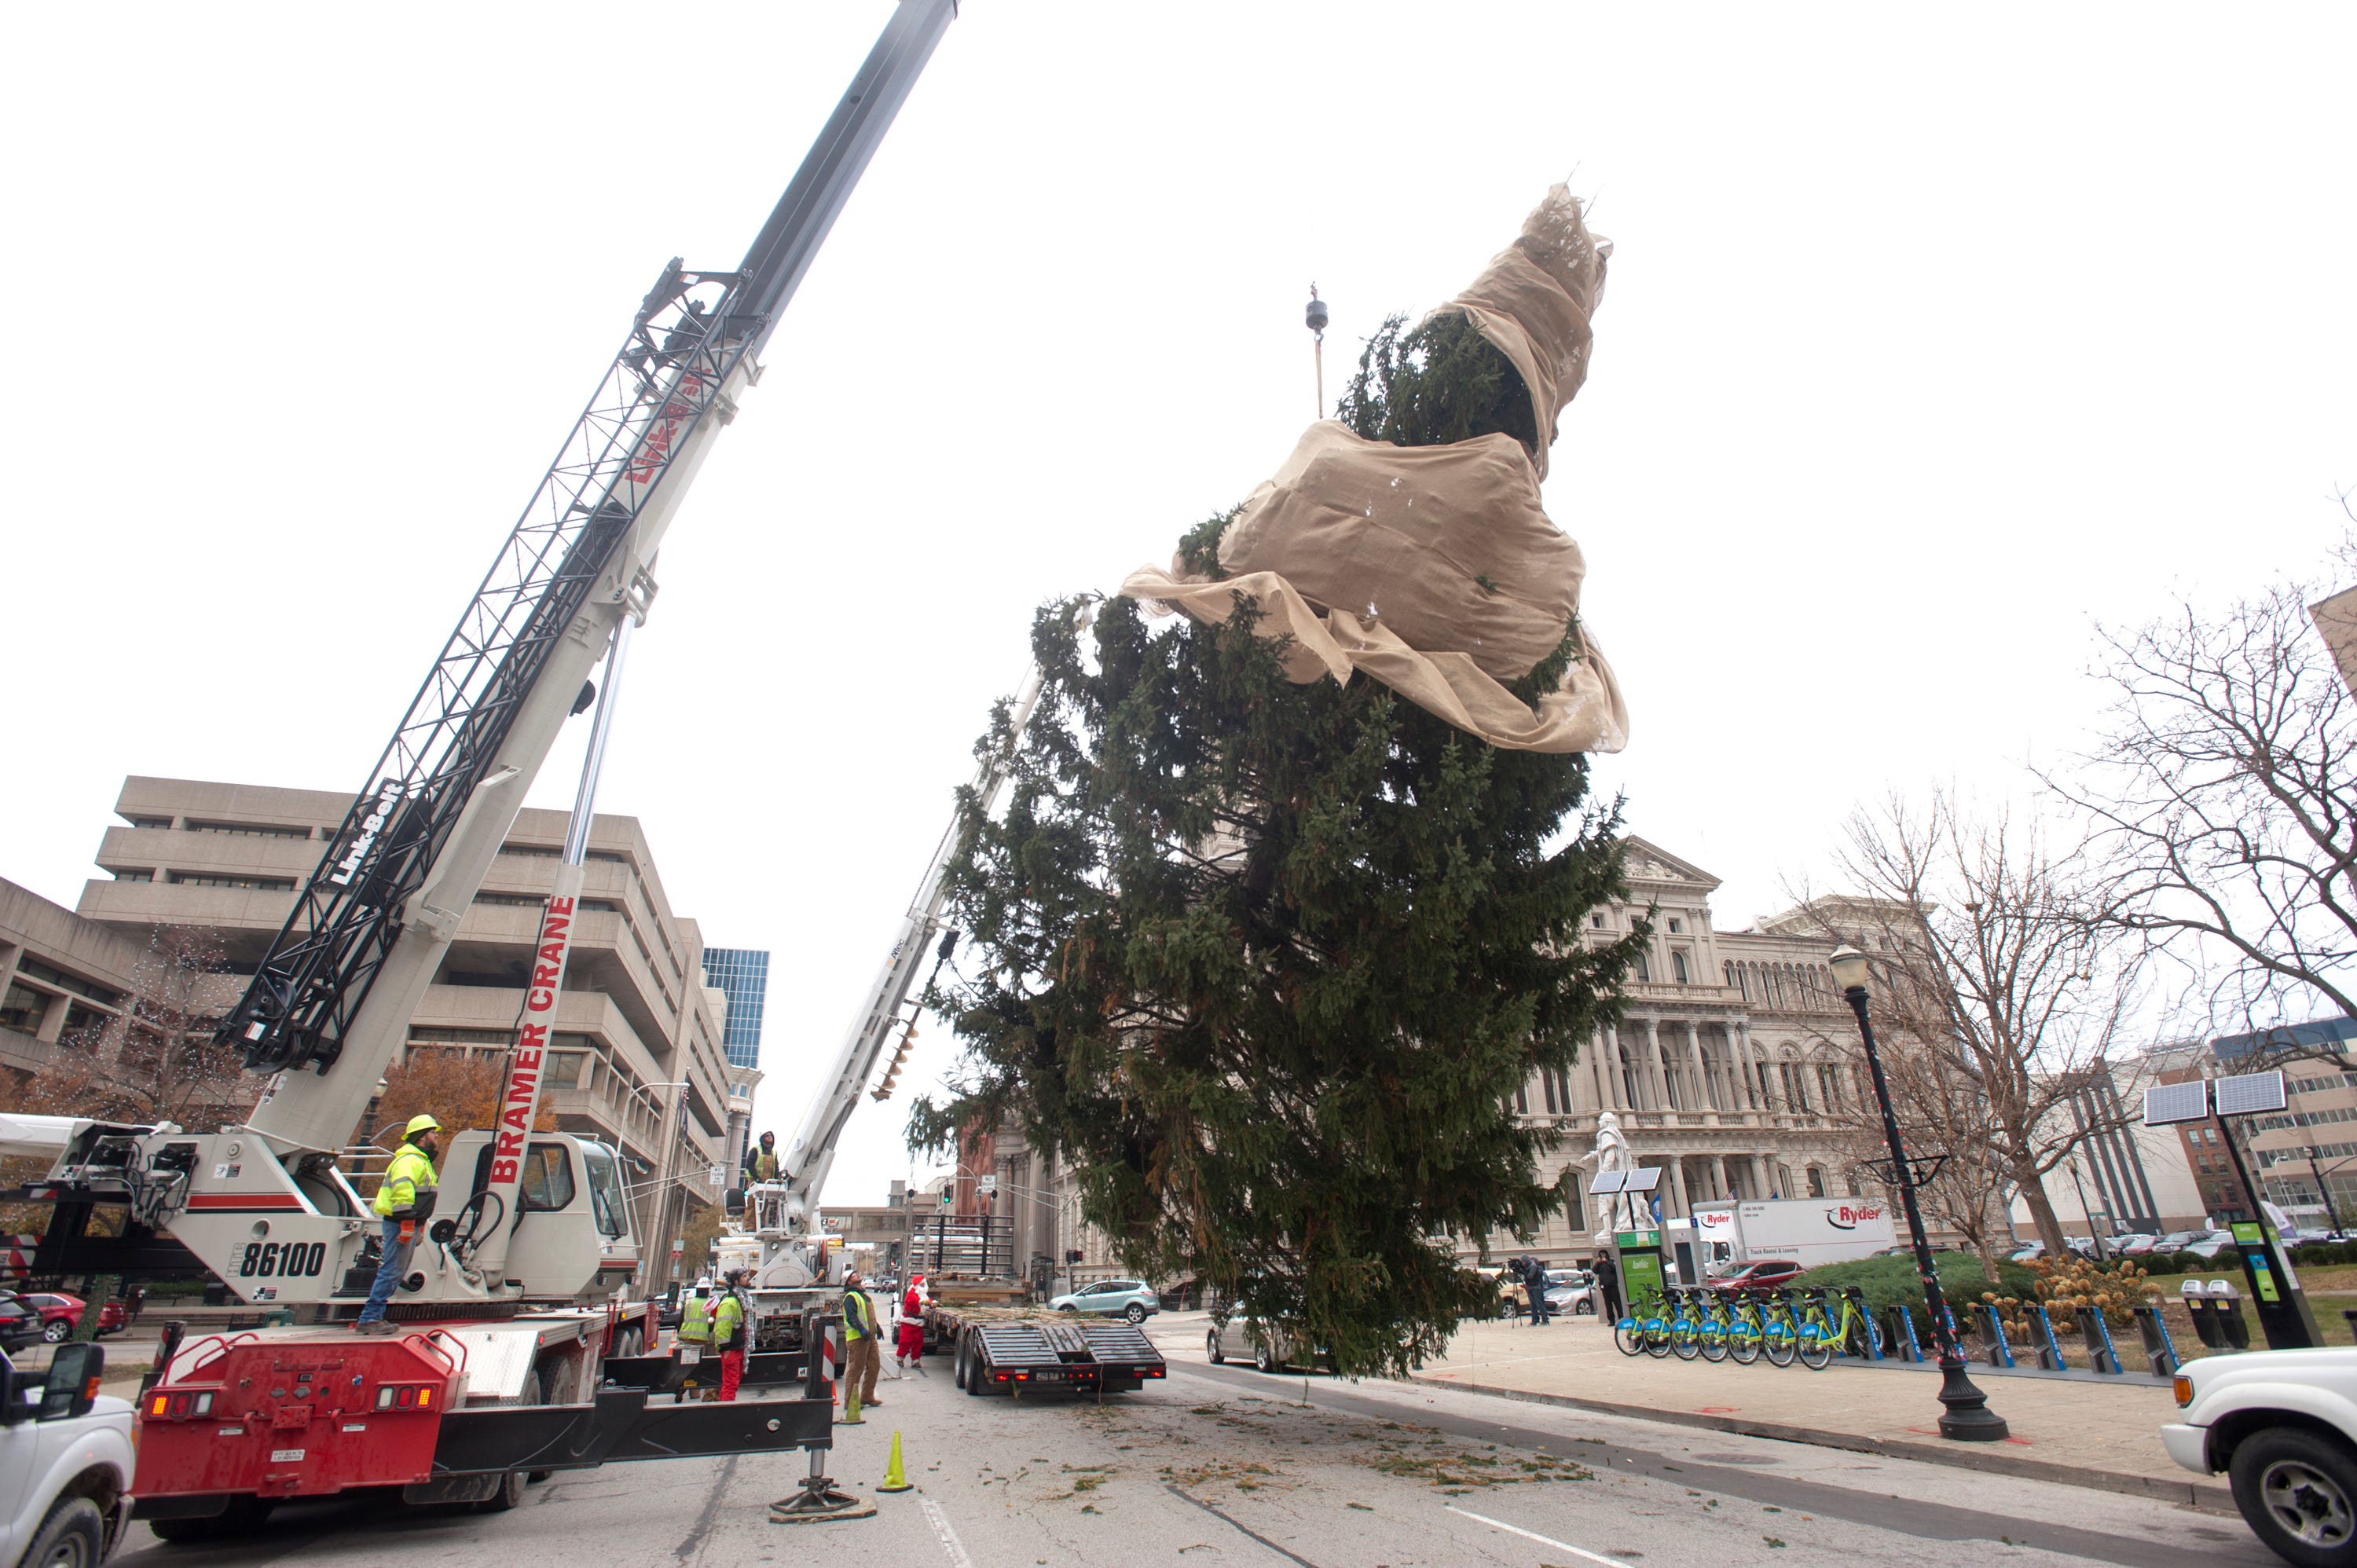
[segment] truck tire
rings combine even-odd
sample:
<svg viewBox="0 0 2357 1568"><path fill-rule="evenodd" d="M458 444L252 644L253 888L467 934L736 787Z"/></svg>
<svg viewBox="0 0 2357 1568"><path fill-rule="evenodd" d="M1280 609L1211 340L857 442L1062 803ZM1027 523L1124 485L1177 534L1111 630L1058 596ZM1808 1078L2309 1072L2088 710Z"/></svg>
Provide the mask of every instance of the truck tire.
<svg viewBox="0 0 2357 1568"><path fill-rule="evenodd" d="M20 1562L20 1568L98 1568L105 1544L105 1520L95 1503L86 1497L62 1498L50 1510Z"/></svg>
<svg viewBox="0 0 2357 1568"><path fill-rule="evenodd" d="M504 1473L490 1498L472 1505L474 1511L484 1513L500 1513L511 1509L522 1500L527 1476L525 1471L514 1470ZM544 1402L542 1375L538 1367L534 1367L525 1377L517 1400L518 1406L535 1406Z"/></svg>
<svg viewBox="0 0 2357 1568"><path fill-rule="evenodd" d="M2342 1442L2301 1428L2277 1427L2258 1432L2236 1445L2229 1470L2233 1495L2243 1516L2266 1546L2298 1568L2345 1568L2357 1563L2357 1457Z"/></svg>

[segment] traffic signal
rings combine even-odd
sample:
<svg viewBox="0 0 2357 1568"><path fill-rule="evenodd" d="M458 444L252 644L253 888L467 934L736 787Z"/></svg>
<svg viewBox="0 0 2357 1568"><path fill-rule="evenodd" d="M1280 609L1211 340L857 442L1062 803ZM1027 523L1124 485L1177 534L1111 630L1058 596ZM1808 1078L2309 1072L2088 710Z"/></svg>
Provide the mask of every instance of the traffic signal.
<svg viewBox="0 0 2357 1568"><path fill-rule="evenodd" d="M907 1026L896 1052L881 1081L871 1092L871 1097L880 1102L890 1098L918 1034L915 1019L911 1019Z"/></svg>
<svg viewBox="0 0 2357 1568"><path fill-rule="evenodd" d="M1068 1250L1065 1254L1065 1260L1068 1264L1076 1264L1084 1260L1084 1252L1080 1250Z"/></svg>

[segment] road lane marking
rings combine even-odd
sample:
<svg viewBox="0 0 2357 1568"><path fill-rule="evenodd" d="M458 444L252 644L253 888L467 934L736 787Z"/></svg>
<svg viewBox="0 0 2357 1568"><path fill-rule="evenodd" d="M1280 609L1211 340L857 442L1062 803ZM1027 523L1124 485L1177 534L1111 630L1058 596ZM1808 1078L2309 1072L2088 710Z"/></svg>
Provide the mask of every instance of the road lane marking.
<svg viewBox="0 0 2357 1568"><path fill-rule="evenodd" d="M972 1561L938 1503L929 1497L920 1496L920 1507L927 1516L954 1568L974 1568Z"/></svg>
<svg viewBox="0 0 2357 1568"><path fill-rule="evenodd" d="M1443 1505L1446 1509L1560 1550L1607 1568L1631 1568L1630 1564L1577 1547L1452 1505Z"/></svg>

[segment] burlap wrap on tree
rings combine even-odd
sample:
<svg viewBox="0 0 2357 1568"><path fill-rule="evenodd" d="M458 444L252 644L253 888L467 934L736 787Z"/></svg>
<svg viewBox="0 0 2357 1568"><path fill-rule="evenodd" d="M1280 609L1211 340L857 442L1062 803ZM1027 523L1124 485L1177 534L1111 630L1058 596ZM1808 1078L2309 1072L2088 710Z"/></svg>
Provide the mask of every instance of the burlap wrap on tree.
<svg viewBox="0 0 2357 1568"><path fill-rule="evenodd" d="M1538 492L1544 460L1504 434L1429 447L1366 441L1336 421L1313 424L1278 474L1257 489L1220 539L1221 579L1148 567L1130 575L1121 592L1182 610L1208 625L1226 622L1243 595L1258 603L1260 635L1292 638L1286 669L1296 683L1362 671L1414 703L1496 746L1551 753L1619 750L1627 743L1628 714L1611 669L1576 617L1585 563L1576 543L1544 515ZM1555 186L1519 237L1448 310L1462 310L1522 373L1532 393L1538 429L1552 439L1557 413L1584 381L1589 340L1587 319L1601 288L1606 244L1590 240L1567 189ZM1559 684L1533 708L1506 691L1555 650L1574 630L1579 649Z"/></svg>

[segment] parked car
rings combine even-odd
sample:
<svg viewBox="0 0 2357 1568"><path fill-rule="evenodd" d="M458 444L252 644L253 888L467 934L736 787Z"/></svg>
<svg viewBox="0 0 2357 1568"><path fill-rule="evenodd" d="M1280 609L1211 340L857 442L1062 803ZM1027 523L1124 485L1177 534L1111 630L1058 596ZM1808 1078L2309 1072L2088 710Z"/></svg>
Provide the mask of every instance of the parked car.
<svg viewBox="0 0 2357 1568"><path fill-rule="evenodd" d="M2231 1230L2214 1230L2198 1235L2185 1244L2181 1251L2192 1252L2206 1259L2215 1259L2221 1252L2234 1245Z"/></svg>
<svg viewBox="0 0 2357 1568"><path fill-rule="evenodd" d="M2357 1563L2357 1348L2321 1348L2211 1357L2188 1363L2173 1380L2181 1419L2160 1428L2163 1444L2173 1461L2198 1474L2227 1473L2237 1508L2264 1543L2297 1568L2347 1568Z"/></svg>
<svg viewBox="0 0 2357 1568"><path fill-rule="evenodd" d="M2033 1259L2044 1256L2046 1251L2042 1241L2033 1240L2016 1247L2007 1256L2008 1261L2016 1262L2026 1262Z"/></svg>
<svg viewBox="0 0 2357 1568"><path fill-rule="evenodd" d="M128 1487L134 1472L133 1407L126 1400L95 1393L104 1368L104 1350L94 1345L60 1346L46 1372L19 1371L0 1354L0 1564L86 1564L93 1568L119 1541L127 1517Z"/></svg>
<svg viewBox="0 0 2357 1568"><path fill-rule="evenodd" d="M1289 1331L1247 1314L1234 1313L1217 1316L1206 1336L1207 1357L1216 1366L1232 1358L1249 1359L1262 1372L1278 1372L1290 1369L1335 1370L1332 1357L1324 1346L1307 1343Z"/></svg>
<svg viewBox="0 0 2357 1568"><path fill-rule="evenodd" d="M2158 1235L2145 1233L2132 1233L2113 1238L2114 1248L2120 1255L2133 1257L2146 1255L2157 1250L2161 1239Z"/></svg>
<svg viewBox="0 0 2357 1568"><path fill-rule="evenodd" d="M2162 1252L2172 1252L2183 1250L2204 1232L2196 1230L2180 1230L2163 1235L2154 1250Z"/></svg>
<svg viewBox="0 0 2357 1568"><path fill-rule="evenodd" d="M87 1305L85 1299L66 1292L26 1294L21 1299L38 1311L43 1326L43 1339L55 1345L70 1338ZM96 1333L100 1337L124 1330L129 1321L124 1302L113 1297L102 1304Z"/></svg>
<svg viewBox="0 0 2357 1568"><path fill-rule="evenodd" d="M1796 1261L1756 1260L1712 1282L1717 1288L1739 1290L1768 1289L1780 1288L1798 1277L1803 1271Z"/></svg>
<svg viewBox="0 0 2357 1568"><path fill-rule="evenodd" d="M1142 1282L1132 1280L1108 1280L1092 1283L1070 1294L1053 1298L1049 1305L1054 1310L1076 1314L1120 1316L1135 1325L1160 1310L1157 1293Z"/></svg>
<svg viewBox="0 0 2357 1568"><path fill-rule="evenodd" d="M43 1325L38 1310L19 1298L12 1292L0 1292L0 1351L13 1352L41 1339Z"/></svg>
<svg viewBox="0 0 2357 1568"><path fill-rule="evenodd" d="M1599 1294L1593 1273L1585 1269L1550 1270L1546 1299L1549 1312L1558 1315L1595 1315L1598 1310Z"/></svg>

